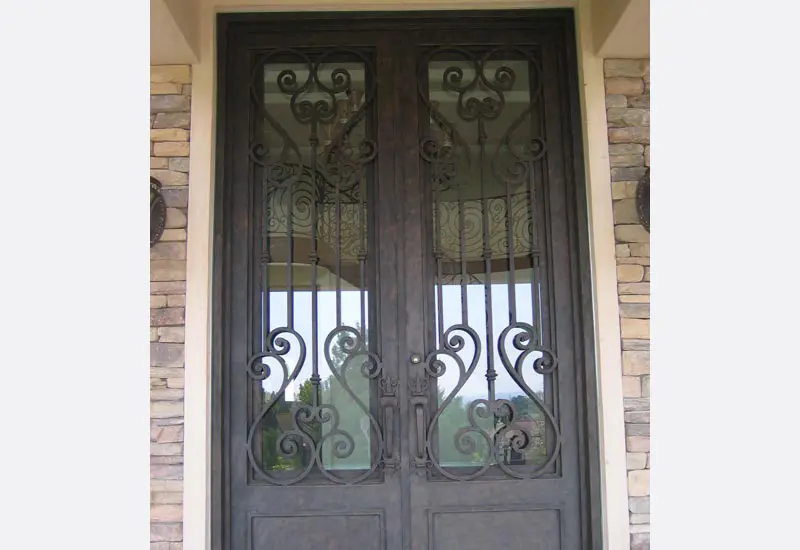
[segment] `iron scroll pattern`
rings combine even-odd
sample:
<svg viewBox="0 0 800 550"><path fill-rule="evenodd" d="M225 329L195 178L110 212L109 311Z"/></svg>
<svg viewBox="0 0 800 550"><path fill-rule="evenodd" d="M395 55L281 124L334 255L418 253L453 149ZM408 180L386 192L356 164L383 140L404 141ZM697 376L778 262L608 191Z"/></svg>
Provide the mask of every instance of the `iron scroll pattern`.
<svg viewBox="0 0 800 550"><path fill-rule="evenodd" d="M454 447L463 455L474 455L481 440L491 452L483 454L483 463L467 472L445 467L439 459L434 441L439 419L477 369L481 355L481 342L475 330L465 325L453 325L445 333L442 347L428 355L423 366L424 375L412 378L410 383L411 401L417 421L418 452L413 464L419 473L431 468L446 478L455 481L470 481L483 475L494 465L506 475L514 479L536 478L546 471L558 457L561 441L557 420L543 401L525 381L523 368L528 364L538 375L551 375L558 366L558 359L551 350L535 344L535 330L532 325L520 322L507 326L498 337L497 348L504 368L519 387L538 407L552 431L554 439L545 461L533 469L521 470L505 463L504 454L509 449L520 454L543 442L526 426L512 401L496 397L494 384L497 374L490 361L486 363L487 398L472 400L467 407L467 425L458 429L453 436ZM458 379L453 389L446 394L426 426L424 419L428 396L429 380L442 377L448 369L443 357L449 358L458 367ZM493 419L495 426L491 430L481 427L478 419ZM473 352L465 354L467 361L460 353L466 349L465 335L472 343ZM509 343L520 353L513 359L508 353L506 347Z"/></svg>
<svg viewBox="0 0 800 550"><path fill-rule="evenodd" d="M365 169L377 157L377 145L374 140L365 138L358 144L351 143L351 134L356 127L364 121L374 101L376 88L371 61L359 51L345 48L333 48L314 61L302 51L290 49L279 49L258 57L252 75L251 98L256 106L257 113L281 139L280 147L275 148L266 143L263 136L252 136L249 149L250 162L263 170L263 185L266 193L291 195L291 202L306 215L310 214L309 204L331 204L337 195L351 204L363 199L360 179ZM305 66L307 77L303 80L298 78L298 70L284 69L277 75L277 87L288 99L292 117L296 122L309 128L307 142L311 149L310 159L305 159L298 144L270 111L260 96L261 85L258 81L263 76L263 69L274 60L288 57ZM331 70L329 76L332 82L327 85L320 76L320 69L330 64L337 54L349 56L364 64L368 89L364 90L363 100L355 112L342 119L339 96L346 95L349 100L353 92L352 79L349 70L339 67ZM286 226L286 220L272 216L269 229L274 229L281 222ZM322 136L323 129L336 127L334 135L325 140ZM312 101L305 98L315 93L323 98ZM337 119L342 123L336 128Z"/></svg>
<svg viewBox="0 0 800 550"><path fill-rule="evenodd" d="M399 464L393 445L398 381L385 372L379 353L371 349L366 329L365 290L368 255L366 219L366 174L378 151L366 128L359 142L353 143L354 130L360 123L366 127L376 91L372 61L358 49L334 48L315 56L296 49L277 49L257 55L253 64L250 97L259 124L251 126L249 156L255 185L261 192L261 279L263 343L261 351L252 355L245 366L249 378L263 393L267 383L275 390L265 395L248 427L247 457L256 479L275 485L293 485L308 480L337 484L357 484L370 478L379 470L394 470ZM288 275L285 284L287 325L270 329L270 266L276 263L270 242L277 238L287 243L282 264ZM336 276L336 326L325 337L321 353L318 349L318 269L324 267ZM342 322L341 283L342 260L356 262L361 292L361 324L355 328ZM294 265L302 262L309 266L311 277L311 336L304 337L294 325ZM329 390L334 383L340 396L347 401L348 412L360 419L360 428L347 428L341 403L335 403ZM364 90L357 91L352 74L339 59L351 59L364 67ZM307 377L308 395L290 402L287 390L302 378ZM268 85L281 96L281 104L267 103L263 92ZM281 463L290 463L292 467L266 467L262 457L267 453ZM295 249L296 239L304 239L310 247L300 259ZM358 460L358 468L337 468L346 459ZM265 439L264 425L274 426L274 441ZM267 82L268 67L280 70L273 82ZM331 376L325 381L319 365L323 360ZM348 223L355 229L349 233L343 229Z"/></svg>
<svg viewBox="0 0 800 550"><path fill-rule="evenodd" d="M520 255L528 258L533 271L531 293L534 311L541 312L541 297L532 284L536 277L541 278L543 256L534 215L542 196L534 180L536 166L546 155L546 142L536 135L532 114L541 94L541 71L533 53L516 46L496 48L479 57L459 47L438 48L420 59L418 74L425 73L433 60L459 60L442 71L441 90L454 96L457 124L443 115L438 105L431 101L423 81L418 88L420 99L428 110L432 130L420 140L419 153L427 167L433 200L434 236L432 246L436 267L438 348L426 357L421 373L411 379L412 410L416 420L417 450L412 465L420 472L436 473L452 481L473 481L496 467L501 475L517 479L535 478L547 473L560 455L561 439L558 420L549 404L524 380L527 369L543 377L552 378L559 364L555 353L543 345L543 327L520 321L516 316L515 265ZM486 345L467 321L467 283L480 283L485 287L486 312L492 311L491 273L493 257L505 256L508 262L509 324L494 339L491 314L487 313ZM465 424L454 432L452 443L458 453L474 458L479 445L484 448L480 463L467 468L444 465L435 441L442 416L480 366L487 381L485 397L472 400L465 408ZM444 329L442 306L443 261L458 265L460 255L461 322ZM501 54L527 63L529 102L499 134L496 126L507 105L506 95L516 91L517 73L501 59ZM494 348L505 372L537 411L542 434L534 433L530 422L511 400L497 397L495 383L497 376ZM449 367L457 369L457 380L452 390L440 397L438 406L426 420L431 381L441 379ZM519 454L535 449L544 456L538 464L519 467L504 460L509 451ZM484 281L474 280L467 267L467 260L475 260L473 250L478 248L484 267ZM475 163L481 190L481 200L465 200L463 189L469 179L476 177ZM531 130L529 139L513 139L527 121ZM498 196L487 196L489 183L502 190ZM489 129L491 123L496 142L492 148ZM441 199L449 192L450 202ZM470 151L478 149L477 159ZM447 231L454 224L458 231Z"/></svg>
<svg viewBox="0 0 800 550"><path fill-rule="evenodd" d="M333 376L368 421L372 444L371 468L361 471L356 475L343 475L326 467L323 457L323 448L330 444L333 456L339 459L350 457L356 449L355 437L340 427L341 417L338 408L334 405L322 403L320 397L321 377L315 371L310 378L313 389L311 403L295 403L290 410L291 427L283 432L275 441L275 452L285 459L294 459L305 452L310 459L291 475L279 476L265 469L258 458L256 441L261 423L278 405L285 394L289 384L297 380L306 358L306 345L298 333L286 327L276 328L270 333L265 350L252 356L248 361L247 372L250 378L258 382L266 381L277 371L281 379L280 387L267 402L248 430L247 449L250 464L261 478L274 485L291 485L305 480L314 469L331 482L339 484L356 484L369 478L379 467L394 469L398 467L398 459L393 455L391 443L385 440L382 428L368 406L356 393L348 382L347 372L356 367L367 380L377 380L382 391L384 407L394 409L396 403L397 379L384 375L382 362L375 353L368 351L367 345L357 328L343 326L328 334L324 347L325 357ZM337 369L333 356L337 340L345 358ZM290 364L286 359L293 347L292 340L297 345L296 360ZM322 435L322 427L328 427L328 432Z"/></svg>

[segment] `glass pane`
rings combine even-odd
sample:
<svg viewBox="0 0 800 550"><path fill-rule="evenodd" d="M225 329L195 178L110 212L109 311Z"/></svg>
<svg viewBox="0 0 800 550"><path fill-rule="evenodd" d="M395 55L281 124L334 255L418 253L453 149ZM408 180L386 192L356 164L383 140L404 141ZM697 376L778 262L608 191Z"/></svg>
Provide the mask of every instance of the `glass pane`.
<svg viewBox="0 0 800 550"><path fill-rule="evenodd" d="M373 393L380 370L370 333L370 277L371 271L370 214L367 207L371 181L370 164L374 157L374 144L368 136L370 70L367 63L348 53L339 62L308 60L265 63L256 96L263 99L256 106L261 114L251 148L254 172L261 187L262 209L260 284L261 353L256 365L250 369L258 390L250 441L251 457L257 475L282 485L320 475L332 481L351 481L374 470L381 447L380 434L373 410Z"/></svg>
<svg viewBox="0 0 800 550"><path fill-rule="evenodd" d="M472 58L453 51L443 51L428 63L429 128L423 129L422 156L426 164L433 202L433 253L436 269L434 296L437 357L445 367L436 372L439 408L434 419L436 436L434 453L440 469L465 468L460 476L478 475L493 465L507 472L520 477L543 470L553 459L555 421L552 412L550 360L555 359L542 347L543 335L542 288L543 259L536 232L539 221L536 176L544 150L536 109L538 72L534 60L517 51L505 58L498 52ZM464 337L463 348L453 336Z"/></svg>

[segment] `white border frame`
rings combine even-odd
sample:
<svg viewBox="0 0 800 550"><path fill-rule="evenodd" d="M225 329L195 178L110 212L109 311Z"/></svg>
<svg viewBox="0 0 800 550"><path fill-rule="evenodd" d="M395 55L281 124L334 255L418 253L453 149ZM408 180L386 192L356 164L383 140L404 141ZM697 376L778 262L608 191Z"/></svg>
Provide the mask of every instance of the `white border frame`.
<svg viewBox="0 0 800 550"><path fill-rule="evenodd" d="M578 61L590 236L590 250L594 305L595 355L597 363L603 535L603 547L610 550L628 550L630 546L619 318L603 68L603 61L592 53L591 0L557 2L527 1L505 2L486 0L441 0L434 2L419 0L369 2L325 0L292 2L287 0L244 6L228 0L202 0L199 6L199 63L193 65L191 123L191 143L187 254L185 353L185 388L183 546L185 550L203 550L210 546L210 489L211 411L210 407L211 277L213 266L213 230L216 127L216 15L221 12L359 10L479 9L575 7L576 11Z"/></svg>

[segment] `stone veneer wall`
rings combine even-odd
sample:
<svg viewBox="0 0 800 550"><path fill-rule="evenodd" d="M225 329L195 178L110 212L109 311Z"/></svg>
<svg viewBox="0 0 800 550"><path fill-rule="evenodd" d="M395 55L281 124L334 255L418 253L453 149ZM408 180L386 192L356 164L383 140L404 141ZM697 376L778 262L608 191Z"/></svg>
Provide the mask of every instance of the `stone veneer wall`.
<svg viewBox="0 0 800 550"><path fill-rule="evenodd" d="M650 549L650 339L650 254L649 233L639 224L635 200L637 184L650 164L649 128L650 110L650 59L628 60L610 59L605 61L605 85L615 233L617 273L620 311L622 359L631 543L632 550Z"/></svg>
<svg viewBox="0 0 800 550"><path fill-rule="evenodd" d="M150 416L151 526L150 530L151 550L182 550L183 441L184 343L185 282L186 278L186 230L188 199L189 144L191 86L191 66L151 66L151 110L150 161L151 175L160 180L168 209L166 227L161 241L151 248L150 277L151 282L150 313L150 371L151 381Z"/></svg>

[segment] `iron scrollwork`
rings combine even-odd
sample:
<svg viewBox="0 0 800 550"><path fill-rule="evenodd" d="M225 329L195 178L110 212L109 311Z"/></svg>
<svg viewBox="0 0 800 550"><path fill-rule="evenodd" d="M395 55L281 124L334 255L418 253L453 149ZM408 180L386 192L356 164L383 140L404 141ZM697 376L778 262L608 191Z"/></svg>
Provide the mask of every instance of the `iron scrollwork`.
<svg viewBox="0 0 800 550"><path fill-rule="evenodd" d="M527 323L515 323L505 328L498 338L497 347L504 369L541 413L554 439L548 451L543 437L527 426L512 400L495 397L496 372L488 361L485 375L487 382L487 398L473 399L466 407L467 425L460 428L453 434L453 446L462 455L474 457L481 444L490 452L483 453L481 463L467 472L444 465L440 459L435 441L439 420L477 369L481 355L480 339L474 329L465 325L454 325L445 332L443 346L427 356L424 368L425 376L412 377L411 400L416 424L417 450L413 464L419 473L431 468L449 480L468 481L483 476L493 465L509 477L520 479L537 477L554 463L559 453L561 440L557 422L547 405L525 381L523 368L528 365L539 375L551 375L558 366L558 359L552 351L534 343L535 328ZM458 368L458 379L454 387L444 396L429 422L423 417L428 407L428 380L442 377L448 369L443 357L449 358ZM537 447L545 449L546 459L532 469L521 470L507 464L506 455L508 451L523 453ZM460 356L466 342L462 333L472 342L472 351L466 359ZM507 353L509 343L520 352L514 359ZM493 427L489 429L481 425L481 420L492 420Z"/></svg>
<svg viewBox="0 0 800 550"><path fill-rule="evenodd" d="M304 180L312 189L317 201L328 202L335 191L353 200L358 198L360 176L366 166L374 160L377 154L377 143L365 137L358 145L351 143L351 134L354 128L364 120L374 100L375 86L371 61L358 51L344 48L336 48L328 51L315 62L302 51L290 49L277 50L260 57L253 72L251 95L259 114L282 141L280 148L275 150L259 136L251 141L250 158L253 163L263 168L266 189L289 189ZM291 113L296 122L309 127L308 143L313 149L309 163L304 159L299 145L270 112L259 94L261 87L258 81L262 76L264 67L274 59L288 56L304 66L308 74L304 80L298 77L298 70L284 69L277 75L277 85L280 92L288 97ZM324 83L319 71L334 57L342 54L350 56L364 64L369 88L363 91L363 98L358 97L349 70L339 67L330 71L331 84ZM355 112L342 113L338 96L346 95ZM313 93L323 97L314 101L305 98ZM322 136L323 129L332 129L334 135Z"/></svg>
<svg viewBox="0 0 800 550"><path fill-rule="evenodd" d="M440 81L442 91L454 95L457 124L447 119L421 83L418 91L431 116L431 132L420 141L419 153L428 166L433 198L434 235L433 252L436 263L438 348L427 356L421 373L411 379L412 409L416 427L416 453L412 464L419 472L432 471L450 480L467 481L481 477L494 467L510 478L532 478L542 475L559 457L561 441L558 421L543 398L526 381L523 372L529 366L541 377L552 377L559 363L554 353L541 344L541 328L516 319L515 264L517 254L529 257L534 279L540 271L541 255L533 214L537 207L537 189L533 179L535 164L544 158L547 148L544 139L535 136L522 141L513 137L530 118L541 91L541 72L533 54L516 46L496 48L479 57L460 47L437 48L420 60L419 73L427 72L432 60L461 60L445 68ZM436 438L445 412L480 366L485 369L486 397L471 400L464 409L466 423L454 431L451 443L457 452L471 460L469 468L444 464ZM499 58L500 52L525 61L531 73L525 84L530 95L528 103L503 130L493 150L489 146L489 125L501 118L518 78L514 69ZM510 323L494 339L490 314L492 310L491 273L493 256L507 256ZM442 286L443 262L458 263L447 251L460 255L461 322L444 330ZM468 321L467 280L484 285L487 312L486 347ZM530 403L527 409L537 411L535 419L526 418L513 401L496 396L495 346L505 372ZM438 406L427 420L430 380L441 380L448 368L455 368L458 376L453 388L439 397ZM521 455L529 451L543 455L535 467L518 468L508 460L509 454ZM474 175L473 162L478 166L481 199L465 200L464 188ZM475 279L468 270L467 261L483 261L483 280ZM487 188L490 176L503 192L500 196L488 196ZM531 293L537 315L541 310L538 290L532 286ZM466 130L475 130L474 137L466 136ZM449 202L441 199L449 192ZM478 158L470 151L477 148Z"/></svg>
<svg viewBox="0 0 800 550"><path fill-rule="evenodd" d="M513 45L494 49L479 58L463 48L451 47L437 49L421 59L420 70L428 63L440 57L459 57L473 72L472 78L466 78L464 68L457 65L447 67L442 74L441 90L456 95L456 115L464 123L472 123L477 135L471 143L479 145L480 158L474 160L469 140L454 122L444 117L437 103L430 100L422 81L418 87L419 96L427 108L431 121L431 130L419 143L420 154L430 168L430 178L435 192L443 193L459 186L459 179L469 174L473 163L483 164L487 151L487 124L497 120L505 111L508 93L516 91L517 75L511 67L502 65L492 71L487 67L502 53L510 53L526 61L533 74L529 103L510 123L492 151L490 160L492 175L515 191L528 183L535 163L544 158L547 147L543 138L535 136L524 142L513 138L529 119L541 92L540 69L532 53ZM503 254L509 251L509 238L504 232L510 220L514 225L512 237L521 251L537 246L531 242L533 231L519 214L526 208L532 208L530 201L512 193L509 197L489 197L486 206L475 200L436 203L436 213L442 249L464 239L462 255L471 260L484 258L481 216L488 215L487 233L491 254Z"/></svg>
<svg viewBox="0 0 800 550"><path fill-rule="evenodd" d="M398 464L394 446L398 380L385 372L379 355L370 349L366 331L365 273L367 269L366 172L377 153L377 145L365 133L357 144L353 139L354 129L366 120L375 97L374 71L370 60L358 50L335 48L313 59L302 50L279 49L257 56L252 72L251 99L262 125L260 130L252 129L249 153L257 186L262 190L262 263L262 326L269 327L270 265L275 265L271 245L273 238L285 241L286 280L278 282L287 293L287 325L266 331L262 350L248 359L247 374L260 388L275 388L265 398L248 430L247 455L256 477L274 485L293 485L312 477L336 484L355 484L369 479L378 469L393 470ZM318 344L318 270L324 267L336 277L336 326L325 338L321 355L331 376L322 380ZM294 325L294 270L297 263L306 263L310 271L311 311L310 346ZM342 322L341 281L343 260L358 265L348 281L361 290L361 323L357 328ZM349 70L334 60L348 58L364 66L364 89L359 91ZM286 392L298 382L308 362L311 373L292 403ZM268 105L264 93L268 86L283 99L274 113L275 102ZM297 238L309 242L307 257L299 258L295 251ZM277 67L274 81L267 82L267 69ZM296 138L306 132L303 144ZM283 124L293 124L291 133ZM267 468L265 456L272 460Z"/></svg>
<svg viewBox="0 0 800 550"><path fill-rule="evenodd" d="M392 409L388 416L392 420L398 380L384 375L382 362L375 353L368 351L367 344L358 330L348 326L341 326L327 336L324 347L324 354L332 375L367 422L372 451L370 459L371 467L349 476L327 467L322 450L329 446L332 458L345 459L353 455L357 447L354 435L341 427L341 414L336 406L321 402L321 378L315 371L310 378L312 389L310 403L295 402L289 409L290 426L276 438L274 452L284 460L296 459L305 453L307 460L298 462L301 466L289 475L278 475L264 468L258 457L257 438L262 422L284 399L289 384L297 380L306 359L306 345L301 336L295 331L286 327L275 328L269 335L266 350L252 356L248 362L247 375L259 383L271 378L276 370L281 378L280 387L267 402L252 424L248 433L247 450L251 465L261 477L270 483L278 485L290 485L300 482L315 470L331 482L341 484L356 484L368 478L380 467L396 468L397 460L391 444L384 439L383 430L367 404L348 383L348 373L356 368L367 381L377 380L382 390L382 402L385 408ZM296 360L289 364L286 359L292 350L292 340L297 345ZM337 354L344 359L333 359Z"/></svg>

